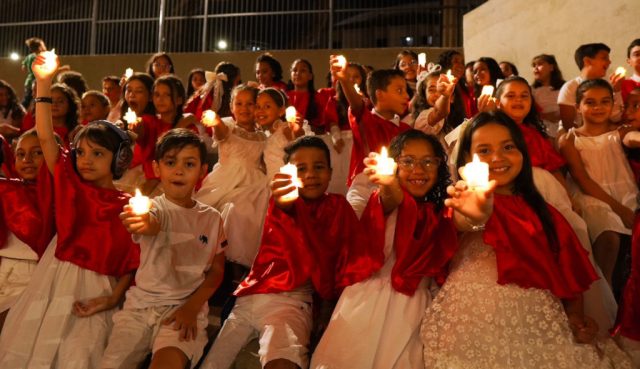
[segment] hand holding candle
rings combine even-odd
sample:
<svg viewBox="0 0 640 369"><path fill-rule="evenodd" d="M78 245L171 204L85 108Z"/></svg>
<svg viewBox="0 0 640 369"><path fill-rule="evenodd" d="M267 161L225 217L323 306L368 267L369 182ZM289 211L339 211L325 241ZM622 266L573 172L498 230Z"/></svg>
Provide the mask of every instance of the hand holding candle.
<svg viewBox="0 0 640 369"><path fill-rule="evenodd" d="M427 62L426 53L419 53L418 56L418 62L421 67L425 68Z"/></svg>
<svg viewBox="0 0 640 369"><path fill-rule="evenodd" d="M138 119L138 118L135 112L130 108L129 107L126 113L123 117L124 120L129 124L133 124L137 123Z"/></svg>
<svg viewBox="0 0 640 369"><path fill-rule="evenodd" d="M620 76L621 78L626 76L626 69L624 67L620 66L618 67L617 67L614 73L616 75Z"/></svg>
<svg viewBox="0 0 640 369"><path fill-rule="evenodd" d="M388 153L386 147L382 147L381 152L376 157L376 161L377 163L375 167L376 174L389 176L395 174L396 164L393 158L388 157Z"/></svg>
<svg viewBox="0 0 640 369"><path fill-rule="evenodd" d="M217 119L217 115L215 111L211 110L207 110L203 113L202 118L202 123L207 127L213 127L217 125L219 120Z"/></svg>
<svg viewBox="0 0 640 369"><path fill-rule="evenodd" d="M286 108L285 113L285 117L287 122L291 124L295 123L297 119L297 112L294 106L290 106Z"/></svg>
<svg viewBox="0 0 640 369"><path fill-rule="evenodd" d="M132 76L134 72L132 68L127 68L125 72L125 76L127 80L128 79Z"/></svg>
<svg viewBox="0 0 640 369"><path fill-rule="evenodd" d="M451 69L449 69L448 71L447 69L446 77L448 78L449 82L454 81L452 80L456 77L454 77L451 72Z"/></svg>
<svg viewBox="0 0 640 369"><path fill-rule="evenodd" d="M293 164L289 163L280 168L280 172L287 175L291 176L292 181L294 186L295 186L294 190L282 196L281 195L281 200L286 201L293 201L299 197L298 187L302 187L302 182L298 176L298 172L297 167Z"/></svg>
<svg viewBox="0 0 640 369"><path fill-rule="evenodd" d="M142 195L139 189L136 189L135 196L129 199L129 204L132 210L135 215L143 215L148 213L151 207L151 200L146 196Z"/></svg>
<svg viewBox="0 0 640 369"><path fill-rule="evenodd" d="M337 65L340 66L341 69L344 70L347 64L347 62L346 58L342 55L337 55L339 56L336 56L337 61Z"/></svg>
<svg viewBox="0 0 640 369"><path fill-rule="evenodd" d="M42 61L32 65L32 70L36 77L43 78L52 76L58 67L58 61L57 56L55 53L55 49L48 51L44 51L38 54L38 58Z"/></svg>
<svg viewBox="0 0 640 369"><path fill-rule="evenodd" d="M460 169L460 173L462 177L466 182L469 189L474 190L482 190L488 188L489 178L489 167L488 163L480 161L478 155L474 153L473 160Z"/></svg>
<svg viewBox="0 0 640 369"><path fill-rule="evenodd" d="M494 86L492 85L485 85L484 87L483 85L481 92L481 96L484 95L491 96L489 97L493 96L494 90Z"/></svg>

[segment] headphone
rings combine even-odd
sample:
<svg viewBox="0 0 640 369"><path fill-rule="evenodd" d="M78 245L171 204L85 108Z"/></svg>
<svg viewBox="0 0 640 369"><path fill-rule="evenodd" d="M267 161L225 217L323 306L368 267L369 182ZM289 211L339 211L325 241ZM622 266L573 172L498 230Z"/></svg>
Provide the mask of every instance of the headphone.
<svg viewBox="0 0 640 369"><path fill-rule="evenodd" d="M104 120L97 120L89 123L85 128L86 130L89 126L94 125L104 127L116 134L120 140L118 147L113 154L113 158L111 166L111 170L113 174L113 179L120 179L129 166L133 158L133 151L131 148L131 141L127 133L114 124ZM74 167L77 172L76 163L76 149L75 147L71 149L71 156Z"/></svg>

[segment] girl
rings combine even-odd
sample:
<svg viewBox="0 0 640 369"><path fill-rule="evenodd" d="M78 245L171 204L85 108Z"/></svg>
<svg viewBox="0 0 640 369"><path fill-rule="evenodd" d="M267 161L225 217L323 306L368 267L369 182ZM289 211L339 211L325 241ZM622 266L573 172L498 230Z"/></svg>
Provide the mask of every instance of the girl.
<svg viewBox="0 0 640 369"><path fill-rule="evenodd" d="M346 194L348 188L346 184L349 173L349 168L353 141L353 137L348 118L349 101L348 102L341 84L337 82L335 91L332 97L326 102L322 116L323 121L322 126L328 127L329 135L322 137L330 148L332 168L332 176L328 190L331 193L335 193ZM364 69L360 64L354 63L348 63L345 69L345 72L350 84L357 85L363 98L368 99L366 93L366 74Z"/></svg>
<svg viewBox="0 0 640 369"><path fill-rule="evenodd" d="M228 259L249 268L256 254L260 242L261 228L269 196L266 177L262 167L261 159L266 143L266 135L258 129L255 120L255 107L258 89L245 85L238 85L231 94L231 110L235 119L216 119L213 130L214 138L217 143L220 157L218 162L204 180L200 189L195 195L196 199L217 209L222 213L225 220L225 234L229 243L224 254Z"/></svg>
<svg viewBox="0 0 640 369"><path fill-rule="evenodd" d="M365 262L367 266L361 273L351 273L346 282L351 285L342 293L329 324L313 355L311 368L423 368L422 351L419 335L419 327L424 310L431 300L428 277L438 276L457 249L456 231L444 208L445 189L450 182L445 151L435 137L416 130L408 130L395 137L390 146L390 154L398 164L396 175L377 174L375 170L375 153L365 160L369 166L365 171L371 181L381 188L371 196L365 209L356 207L356 211L374 243L365 256L351 260L355 266Z"/></svg>
<svg viewBox="0 0 640 369"><path fill-rule="evenodd" d="M157 53L150 57L146 64L146 73L150 76L155 80L159 77L170 74L175 74L174 66L172 61L170 57L165 52Z"/></svg>
<svg viewBox="0 0 640 369"><path fill-rule="evenodd" d="M255 112L255 121L268 136L264 152L263 159L265 163L267 178L272 178L279 170L285 164L283 160L284 154L284 147L295 138L303 135L304 133L300 124L284 122L283 119L287 105L287 99L284 93L280 90L273 88L265 88L258 93Z"/></svg>
<svg viewBox="0 0 640 369"><path fill-rule="evenodd" d="M123 93L123 101L121 111L121 117L124 117L130 107L139 118L143 115L155 115L155 109L151 100L154 80L150 75L143 73L135 73L128 79L127 79L122 89Z"/></svg>
<svg viewBox="0 0 640 369"><path fill-rule="evenodd" d="M54 132L60 136L64 143L65 147L69 148L70 138L71 134L78 125L79 117L79 108L80 102L76 92L64 84L55 84L49 88L51 89L50 94L52 99L51 114ZM29 124L23 124L23 130L28 130L34 128L35 120Z"/></svg>
<svg viewBox="0 0 640 369"><path fill-rule="evenodd" d="M473 78L469 79L465 78L466 68L465 70L464 56L459 52L455 50L448 50L439 55L438 62L443 71L451 70L452 74L458 81L452 97L452 104L449 115L447 117L445 122L447 126L454 128L461 124L465 118L470 118L477 113L477 106L473 92Z"/></svg>
<svg viewBox="0 0 640 369"><path fill-rule="evenodd" d="M446 205L454 209L454 221L459 229L465 231L460 241L460 248L451 264L449 276L425 314L421 329L425 364L429 368L500 368L505 366L523 368L595 368L614 367L630 367L627 359L611 340L599 341L599 348L581 343L592 343L598 330L593 320L583 314L582 293L597 277L584 250L566 221L554 208L546 204L534 185L531 163L523 136L515 123L501 112L481 113L472 120L462 135L457 163L459 169L475 155L489 165L489 185L484 188L468 189L464 180L446 189L452 198L446 200ZM601 349L607 355L602 359L598 356Z"/></svg>
<svg viewBox="0 0 640 369"><path fill-rule="evenodd" d="M240 69L232 63L222 61L217 64L213 73L207 72L206 75L211 75L211 80L207 81L204 85L191 96L187 95L190 98L185 107L184 111L193 114L197 120L200 120L204 111L208 110L212 110L222 117L227 117L231 115L230 108L230 98L231 90L240 83Z"/></svg>
<svg viewBox="0 0 640 369"><path fill-rule="evenodd" d="M558 96L560 89L565 82L554 55L541 54L533 58L532 65L534 77L533 90L533 95L540 113L540 116L546 128L547 133L553 138L557 137L559 126L560 116L558 102Z"/></svg>
<svg viewBox="0 0 640 369"><path fill-rule="evenodd" d="M504 61L499 63L499 67L503 74L504 78L508 78L512 76L519 76L519 73L517 67L512 63L508 61Z"/></svg>
<svg viewBox="0 0 640 369"><path fill-rule="evenodd" d="M21 125L26 112L22 106L18 103L16 94L12 86L5 81L0 79L0 134L10 140L19 134Z"/></svg>
<svg viewBox="0 0 640 369"><path fill-rule="evenodd" d="M206 82L204 69L198 68L191 70L188 77L187 91L186 95L189 99L193 95L195 91L199 90Z"/></svg>
<svg viewBox="0 0 640 369"><path fill-rule="evenodd" d="M264 53L257 58L255 64L255 73L257 81L259 84L259 89L262 89L270 87L276 88L282 91L286 91L286 85L282 81L282 66L270 53Z"/></svg>
<svg viewBox="0 0 640 369"><path fill-rule="evenodd" d="M108 335L113 310L121 301L139 262L139 250L117 217L128 200L128 195L115 189L113 182L127 167L131 158L130 141L125 132L105 120L93 122L82 128L74 138L72 153L58 146L54 138L50 100L48 94L52 77L57 67L57 58L55 68L44 68L45 58L41 55L36 58L33 68L39 87L37 94L40 101L36 103L36 122L38 135L46 166L53 177L45 176L39 180L53 180L55 204L48 204L54 208L57 233L57 244L48 248L34 272L30 283L10 312L0 338L0 365L4 368L97 368Z"/></svg>
<svg viewBox="0 0 640 369"><path fill-rule="evenodd" d="M587 224L573 209L562 170L567 163L546 138L544 127L538 118L531 92L531 88L522 77L510 77L501 83L497 90L498 108L516 122L524 137L531 161L534 181L538 190L546 201L557 209L567 220L573 228L586 251L592 253ZM605 283L604 279L598 279L585 294L585 310L587 314L595 319L602 335L606 335L614 322L617 306L611 288ZM600 270L596 268L597 272L601 274Z"/></svg>
<svg viewBox="0 0 640 369"><path fill-rule="evenodd" d="M474 93L477 103L478 111L487 111L493 109L495 106L495 102L491 96L481 95L482 88L488 85L496 87L498 79L505 79L499 67L498 63L492 58L488 57L480 57L474 64L473 69L473 73L475 85L474 86L475 90Z"/></svg>
<svg viewBox="0 0 640 369"><path fill-rule="evenodd" d="M110 102L106 95L96 90L92 90L85 92L82 96L81 102L82 126L92 121L99 120L106 120L110 112Z"/></svg>
<svg viewBox="0 0 640 369"><path fill-rule="evenodd" d="M315 133L320 134L325 133L325 128L320 125L321 120L319 108L320 103L317 98L316 90L314 84L313 70L310 62L304 59L297 59L292 63L290 72L291 78L287 86L287 96L291 105L295 107L298 114L300 116L309 123Z"/></svg>
<svg viewBox="0 0 640 369"><path fill-rule="evenodd" d="M576 95L577 109L582 114L583 126L571 130L559 140L560 151L567 160L571 177L578 187L574 192L576 200L583 211L583 216L587 224L593 245L594 258L602 270L607 281L611 283L620 243L620 234L631 234L638 191L632 172L626 159L622 143L626 135L632 128L624 127L620 129L609 120L613 107L613 91L610 84L603 80L596 79L585 81L579 85Z"/></svg>
<svg viewBox="0 0 640 369"><path fill-rule="evenodd" d="M393 67L393 69L399 70L403 72L407 83L407 92L409 93L409 97L412 98L416 90L417 78L419 70L418 60L418 56L415 52L408 50L402 50L396 57Z"/></svg>

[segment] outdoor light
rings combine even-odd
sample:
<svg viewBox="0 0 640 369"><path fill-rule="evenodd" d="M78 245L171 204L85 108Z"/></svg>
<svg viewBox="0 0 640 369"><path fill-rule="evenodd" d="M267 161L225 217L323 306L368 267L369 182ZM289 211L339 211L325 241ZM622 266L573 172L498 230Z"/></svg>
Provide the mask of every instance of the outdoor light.
<svg viewBox="0 0 640 369"><path fill-rule="evenodd" d="M15 61L19 60L20 56L17 52L11 52L10 55L10 59Z"/></svg>
<svg viewBox="0 0 640 369"><path fill-rule="evenodd" d="M219 40L217 44L218 48L218 49L222 50L226 50L228 46L227 42L224 40Z"/></svg>

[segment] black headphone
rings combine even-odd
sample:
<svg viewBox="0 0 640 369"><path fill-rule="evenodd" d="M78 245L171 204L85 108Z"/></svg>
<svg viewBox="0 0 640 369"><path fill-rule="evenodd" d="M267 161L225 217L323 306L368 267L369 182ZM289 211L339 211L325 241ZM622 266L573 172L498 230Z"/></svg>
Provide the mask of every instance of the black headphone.
<svg viewBox="0 0 640 369"><path fill-rule="evenodd" d="M89 123L84 129L87 129L90 125L95 125L107 128L116 134L120 139L120 144L113 154L113 158L111 166L111 170L113 174L113 179L120 179L128 168L133 158L133 151L131 147L131 141L127 133L114 124L104 120L97 120ZM72 161L75 169L76 163L76 148L74 147L71 151Z"/></svg>

